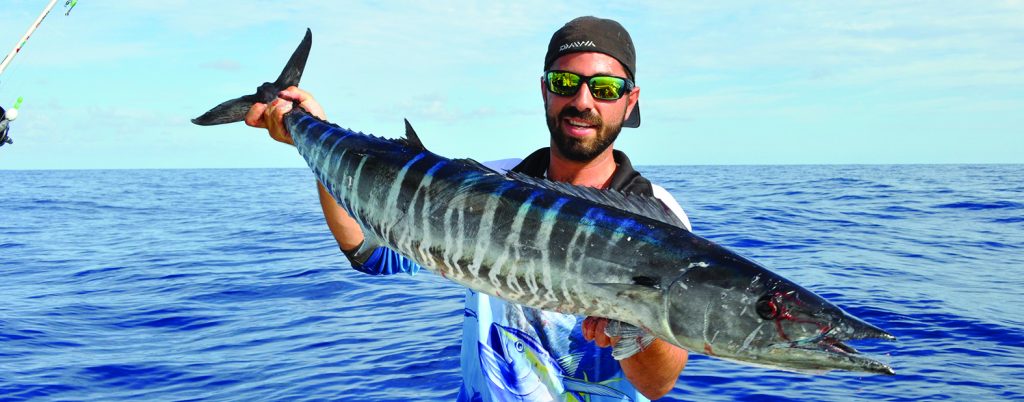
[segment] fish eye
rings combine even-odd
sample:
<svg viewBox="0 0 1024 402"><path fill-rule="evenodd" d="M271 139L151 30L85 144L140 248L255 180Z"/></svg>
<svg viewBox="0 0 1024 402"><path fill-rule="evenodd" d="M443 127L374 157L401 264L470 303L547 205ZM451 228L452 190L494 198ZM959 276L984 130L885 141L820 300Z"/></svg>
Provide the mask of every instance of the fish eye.
<svg viewBox="0 0 1024 402"><path fill-rule="evenodd" d="M516 341L514 344L515 349L519 352L523 352L525 348L523 343L520 341Z"/></svg>
<svg viewBox="0 0 1024 402"><path fill-rule="evenodd" d="M778 307L771 296L772 295L765 295L756 301L755 308L758 315L765 320L773 320L777 318L780 312Z"/></svg>

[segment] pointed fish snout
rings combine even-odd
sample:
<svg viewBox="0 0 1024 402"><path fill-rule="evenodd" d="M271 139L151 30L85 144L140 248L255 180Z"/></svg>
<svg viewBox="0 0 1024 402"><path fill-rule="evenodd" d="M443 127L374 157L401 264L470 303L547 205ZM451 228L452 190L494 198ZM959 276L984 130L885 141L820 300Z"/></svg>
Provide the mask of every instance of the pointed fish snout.
<svg viewBox="0 0 1024 402"><path fill-rule="evenodd" d="M891 341L895 341L897 338L890 333L882 329L858 319L857 318L853 328L853 335L848 339L881 339Z"/></svg>

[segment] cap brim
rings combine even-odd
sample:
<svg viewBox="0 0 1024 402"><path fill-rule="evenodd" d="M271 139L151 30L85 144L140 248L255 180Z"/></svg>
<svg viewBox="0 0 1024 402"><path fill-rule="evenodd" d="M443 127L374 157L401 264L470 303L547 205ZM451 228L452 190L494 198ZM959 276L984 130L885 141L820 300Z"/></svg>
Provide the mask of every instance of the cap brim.
<svg viewBox="0 0 1024 402"><path fill-rule="evenodd" d="M639 102L638 100L632 111L629 117L624 121L622 126L625 127L635 128L639 127L640 123L640 117Z"/></svg>

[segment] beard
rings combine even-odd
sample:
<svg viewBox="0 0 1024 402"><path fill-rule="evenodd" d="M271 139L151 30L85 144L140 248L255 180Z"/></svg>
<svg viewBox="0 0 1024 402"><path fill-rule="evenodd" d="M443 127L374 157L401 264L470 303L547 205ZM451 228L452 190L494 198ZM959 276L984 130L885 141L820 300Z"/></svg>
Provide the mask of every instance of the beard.
<svg viewBox="0 0 1024 402"><path fill-rule="evenodd" d="M615 125L606 125L597 114L590 110L580 111L571 106L566 106L557 116L547 115L547 123L552 141L560 154L569 159L578 162L589 162L606 150L614 143L622 128L622 121ZM562 132L559 125L566 118L575 118L584 120L595 128L596 134L593 138L578 138L569 136Z"/></svg>

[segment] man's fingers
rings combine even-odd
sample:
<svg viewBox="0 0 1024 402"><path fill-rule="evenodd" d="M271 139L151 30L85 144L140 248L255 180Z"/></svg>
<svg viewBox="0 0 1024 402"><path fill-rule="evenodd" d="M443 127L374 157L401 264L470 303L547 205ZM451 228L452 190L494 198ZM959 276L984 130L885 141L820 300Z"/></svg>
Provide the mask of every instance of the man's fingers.
<svg viewBox="0 0 1024 402"><path fill-rule="evenodd" d="M267 129L271 137L277 141L289 144L293 144L291 137L287 132L283 124L283 116L291 110L294 100L278 98L268 104L260 103L254 103L247 112L245 118L245 123L250 126ZM292 86L293 92L300 91ZM294 93L287 96L294 97Z"/></svg>
<svg viewBox="0 0 1024 402"><path fill-rule="evenodd" d="M583 335L586 340L590 341L594 340L594 334L595 320L591 317L586 317L583 322L581 327Z"/></svg>
<svg viewBox="0 0 1024 402"><path fill-rule="evenodd" d="M262 103L255 103L248 111L245 117L245 122L248 126L260 128L266 128L266 124L263 118L264 113L267 108L267 105Z"/></svg>
<svg viewBox="0 0 1024 402"><path fill-rule="evenodd" d="M294 86L291 86L280 92L278 96L283 99L298 103L305 110L312 115L321 119L326 119L325 113L320 105L309 92L305 91Z"/></svg>
<svg viewBox="0 0 1024 402"><path fill-rule="evenodd" d="M595 342L598 346L603 348L610 346L610 340L605 331L607 327L609 320L602 318L598 318L595 327Z"/></svg>
<svg viewBox="0 0 1024 402"><path fill-rule="evenodd" d="M584 320L581 326L581 331L585 339L589 341L593 341L596 345L603 348L617 345L622 336L608 336L605 331L612 320L605 318L587 316Z"/></svg>
<svg viewBox="0 0 1024 402"><path fill-rule="evenodd" d="M283 116L292 109L292 103L279 98L274 100L270 104L265 110L262 117L269 131L272 138L280 142L291 144L293 143L290 137L286 131L283 124Z"/></svg>
<svg viewBox="0 0 1024 402"><path fill-rule="evenodd" d="M307 100L312 97L307 91L302 90L295 86L291 86L279 92L278 96L283 99L291 101L300 103Z"/></svg>
<svg viewBox="0 0 1024 402"><path fill-rule="evenodd" d="M614 346L622 338L618 336L611 337L606 334L606 329L611 322L608 318L590 317L586 317L582 323L581 328L584 338L589 341L593 341L598 346L603 348L605 347Z"/></svg>
<svg viewBox="0 0 1024 402"><path fill-rule="evenodd" d="M291 102L283 101L280 99L276 99L273 104L274 107L272 111L275 117L276 121L280 122L283 121L283 115L292 110L293 107Z"/></svg>
<svg viewBox="0 0 1024 402"><path fill-rule="evenodd" d="M278 95L281 98L290 101L302 104L303 103L315 100L312 94L306 91L295 86L291 86L281 91Z"/></svg>

